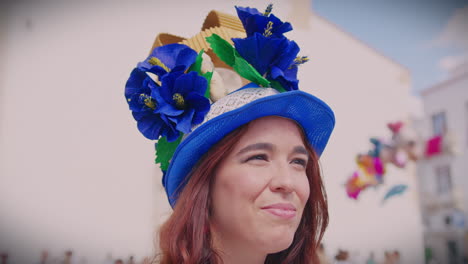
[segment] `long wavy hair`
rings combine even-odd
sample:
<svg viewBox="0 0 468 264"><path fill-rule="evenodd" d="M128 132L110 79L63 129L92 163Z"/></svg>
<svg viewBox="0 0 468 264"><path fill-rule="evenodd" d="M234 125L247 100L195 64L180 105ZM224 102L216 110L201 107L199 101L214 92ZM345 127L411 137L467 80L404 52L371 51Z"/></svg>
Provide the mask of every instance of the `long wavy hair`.
<svg viewBox="0 0 468 264"><path fill-rule="evenodd" d="M207 152L192 170L189 176L186 185L180 194L172 214L161 227L159 232L160 236L159 245L161 252L155 259L156 263L167 264L220 264L224 262L213 247L212 237L209 229L210 225L211 205L211 192L214 181L214 174L222 159L230 153L235 145L246 132L248 127L248 123L236 129L225 137ZM303 264L318 263L318 258L316 250L319 245L328 224L328 206L318 161L318 157L312 147L308 144L304 134L301 129L302 139L310 156L306 171L310 187L310 194L304 209L301 221L296 232L292 243L287 249L267 256L265 263L286 263Z"/></svg>

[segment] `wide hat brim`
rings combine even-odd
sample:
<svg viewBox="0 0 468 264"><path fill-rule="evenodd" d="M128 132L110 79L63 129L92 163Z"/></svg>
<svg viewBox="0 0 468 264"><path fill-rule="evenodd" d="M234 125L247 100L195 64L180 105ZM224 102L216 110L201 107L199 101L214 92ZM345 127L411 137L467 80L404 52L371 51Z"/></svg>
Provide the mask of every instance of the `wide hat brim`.
<svg viewBox="0 0 468 264"><path fill-rule="evenodd" d="M259 118L269 116L278 116L290 119L296 121L302 128L306 136L309 143L318 155L321 155L329 139L335 124L335 119L334 114L330 107L317 97L302 91L297 90L277 94L258 99L238 108L220 115L204 123L185 138L176 149L168 169L163 178L163 184L166 190L169 201L172 207L174 207L179 194L188 180L186 178L197 163L212 147L229 133L242 125Z"/></svg>

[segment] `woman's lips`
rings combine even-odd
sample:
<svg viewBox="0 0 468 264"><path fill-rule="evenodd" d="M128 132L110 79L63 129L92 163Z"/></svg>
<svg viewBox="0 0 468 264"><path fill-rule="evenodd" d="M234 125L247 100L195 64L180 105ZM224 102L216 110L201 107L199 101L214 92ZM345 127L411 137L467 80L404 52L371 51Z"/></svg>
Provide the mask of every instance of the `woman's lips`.
<svg viewBox="0 0 468 264"><path fill-rule="evenodd" d="M279 204L274 204L263 207L261 209L275 216L285 219L289 219L293 218L296 214L296 209L292 204L278 203Z"/></svg>

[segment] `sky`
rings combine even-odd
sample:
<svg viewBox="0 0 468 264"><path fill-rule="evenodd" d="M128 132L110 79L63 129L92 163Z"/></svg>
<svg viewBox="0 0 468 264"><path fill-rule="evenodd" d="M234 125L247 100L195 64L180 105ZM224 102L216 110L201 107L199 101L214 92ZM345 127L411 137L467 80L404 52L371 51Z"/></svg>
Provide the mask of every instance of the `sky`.
<svg viewBox="0 0 468 264"><path fill-rule="evenodd" d="M430 87L442 81L450 76L449 71L462 60L467 57L468 47L468 36L466 29L468 25L468 0L395 0L391 1L385 0L312 0L312 5L314 12L334 23L358 39L410 70L413 84L412 91L416 96L421 91Z"/></svg>

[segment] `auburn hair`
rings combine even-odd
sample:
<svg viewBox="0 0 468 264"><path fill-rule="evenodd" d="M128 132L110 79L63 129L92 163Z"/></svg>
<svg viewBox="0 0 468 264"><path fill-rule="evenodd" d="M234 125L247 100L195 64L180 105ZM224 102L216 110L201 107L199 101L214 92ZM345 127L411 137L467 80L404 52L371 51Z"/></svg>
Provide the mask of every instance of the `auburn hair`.
<svg viewBox="0 0 468 264"><path fill-rule="evenodd" d="M186 179L185 185L178 198L172 214L161 227L159 233L159 245L161 252L154 261L163 264L220 264L224 262L213 247L213 242L209 228L210 224L211 202L210 194L214 181L214 173L221 160L231 152L235 145L247 131L248 123L238 128L226 136L206 153L192 170ZM301 129L302 138L310 156L306 171L310 188L310 194L304 209L301 221L295 234L292 244L286 249L277 253L267 255L265 263L286 263L303 264L318 263L318 258L316 250L319 245L328 224L328 209L326 193L323 184L318 161L318 156L308 143Z"/></svg>

